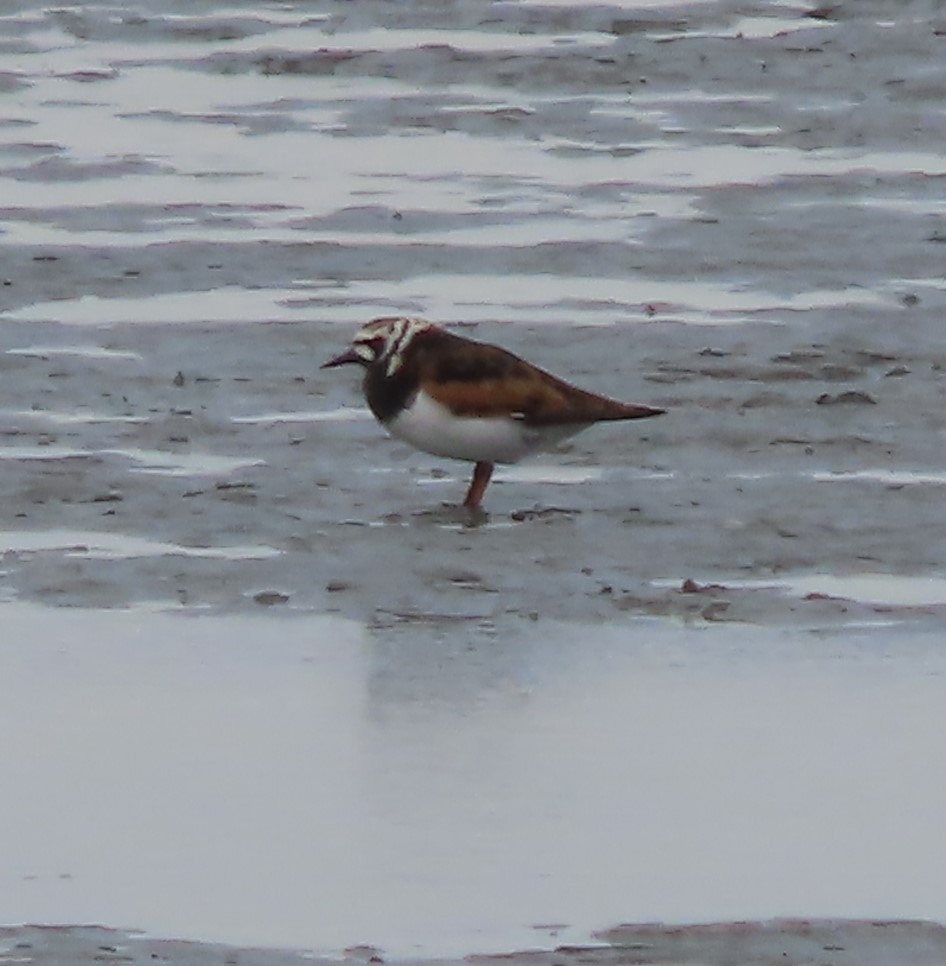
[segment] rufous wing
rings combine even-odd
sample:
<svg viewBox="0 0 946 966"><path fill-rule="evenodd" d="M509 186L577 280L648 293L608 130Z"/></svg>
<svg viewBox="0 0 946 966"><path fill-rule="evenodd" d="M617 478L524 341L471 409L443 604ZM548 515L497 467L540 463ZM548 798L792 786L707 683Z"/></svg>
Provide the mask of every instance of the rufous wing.
<svg viewBox="0 0 946 966"><path fill-rule="evenodd" d="M442 330L429 334L436 337L436 352L433 337L425 347L418 338L418 374L420 387L431 397L459 416L476 417L508 417L520 419L531 425L585 424L599 421L647 418L661 414L664 410L642 405L628 404L580 389L528 363L500 347L468 340Z"/></svg>

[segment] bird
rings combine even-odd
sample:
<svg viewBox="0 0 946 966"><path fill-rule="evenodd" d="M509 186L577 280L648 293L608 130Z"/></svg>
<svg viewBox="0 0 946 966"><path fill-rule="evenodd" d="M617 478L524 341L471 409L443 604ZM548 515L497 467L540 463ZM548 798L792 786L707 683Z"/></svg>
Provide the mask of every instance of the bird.
<svg viewBox="0 0 946 966"><path fill-rule="evenodd" d="M372 319L357 331L348 349L320 366L327 369L353 364L364 368L363 391L371 412L390 434L431 455L474 462L475 468L462 506L479 510L496 463L514 463L531 453L548 448L598 422L651 418L665 413L664 409L619 401L578 388L499 346L463 337L435 323L418 317L389 316Z"/></svg>

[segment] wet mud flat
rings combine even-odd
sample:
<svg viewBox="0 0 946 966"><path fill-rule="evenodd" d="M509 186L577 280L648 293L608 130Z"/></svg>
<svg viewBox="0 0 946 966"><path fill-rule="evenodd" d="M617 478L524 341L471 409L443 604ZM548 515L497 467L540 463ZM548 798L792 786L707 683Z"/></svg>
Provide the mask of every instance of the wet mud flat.
<svg viewBox="0 0 946 966"><path fill-rule="evenodd" d="M937 96L943 23L911 3L891 22L874 3L850 11L726 4L578 8L529 4L484 22L472 8L433 19L415 7L321 8L302 18L225 13L210 4L200 14L119 16L99 8L32 17L25 8L4 21L11 68L5 103L2 372L3 496L7 594L51 603L127 606L141 600L250 609L262 602L333 610L376 623L535 618L610 619L634 613L821 623L905 606L907 617L938 620L944 549L942 440L944 433L942 110ZM504 345L588 388L669 408L669 415L642 427L593 429L562 452L500 473L481 519L452 512L469 467L431 459L384 440L346 374L316 371L368 315L417 311ZM916 579L910 593L842 604L844 577ZM803 583L804 595L769 592Z"/></svg>
<svg viewBox="0 0 946 966"><path fill-rule="evenodd" d="M761 923L723 923L707 926L621 925L601 935L594 946L563 946L548 952L529 951L496 957L479 955L460 960L422 960L414 962L479 964L512 963L516 966L632 966L657 966L663 964L722 966L736 962L750 966L771 962L775 955L784 966L805 966L814 962L834 966L885 966L894 962L911 966L938 966L946 953L946 934L940 925L905 922L864 922L784 920ZM0 946L16 956L17 962L39 966L73 966L114 962L138 964L161 962L176 966L213 966L249 962L257 966L294 966L305 963L383 963L383 957L371 947L351 948L342 959L321 959L310 954L146 938L132 933L90 926L61 927L51 926L0 930Z"/></svg>
<svg viewBox="0 0 946 966"><path fill-rule="evenodd" d="M363 407L356 378L316 369L350 336L347 328L317 323L224 326L117 325L81 328L8 321L2 333L3 518L6 592L21 598L69 605L130 606L145 602L249 610L268 605L337 612L374 624L501 623L545 617L583 621L620 620L638 615L820 626L894 616L926 623L940 621L944 596L943 439L946 358L935 351L938 311L903 308L832 314L830 333L765 321L709 330L669 321L635 325L632 373L614 362L614 337L610 330L481 325L467 331L504 344L599 390L666 407L670 413L643 426L595 428L554 453L499 471L482 515L457 507L470 467L422 455L388 439Z"/></svg>
<svg viewBox="0 0 946 966"><path fill-rule="evenodd" d="M946 852L942 839L944 699L946 343L943 338L946 21L929 3L785 3L525 4L317 4L305 9L157 3L42 10L15 2L0 17L0 620L0 671L11 692L0 714L6 743L0 915L12 922L98 922L230 945L170 942L95 926L8 927L1 955L23 961L294 962L311 956L278 949L348 950L344 956L454 961L483 950L547 949L508 957L529 963L620 962L942 962ZM458 509L470 467L422 455L383 437L349 373L318 371L368 316L421 313L509 349L589 389L669 409L658 421L592 429L550 454L498 471L481 515ZM625 921L720 922L717 926L603 927Z"/></svg>
<svg viewBox="0 0 946 966"><path fill-rule="evenodd" d="M482 515L457 508L470 467L420 454L388 439L366 411L355 379L316 368L350 336L348 328L318 324L67 327L8 321L0 335L5 584L10 595L55 604L131 607L140 602L250 610L268 605L336 612L374 624L498 623L543 617L581 621L621 620L638 615L820 626L876 617L935 623L942 618L945 527L940 499L946 482L937 441L946 432L943 399L946 364L931 348L937 319L902 307L898 322L911 327L908 346L888 312L854 312L847 329L835 311L829 335L756 321L709 331L672 322L640 324L634 331L634 371L625 375L609 330L478 325L474 332L529 356L597 389L667 407L670 413L643 426L593 428L557 452L499 471Z"/></svg>

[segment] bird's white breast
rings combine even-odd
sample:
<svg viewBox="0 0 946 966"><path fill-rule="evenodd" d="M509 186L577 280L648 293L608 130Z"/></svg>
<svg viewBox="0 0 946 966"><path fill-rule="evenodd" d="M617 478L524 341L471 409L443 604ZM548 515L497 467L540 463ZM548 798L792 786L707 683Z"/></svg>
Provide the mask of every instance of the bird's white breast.
<svg viewBox="0 0 946 966"><path fill-rule="evenodd" d="M584 425L575 425L543 428L529 427L521 420L511 417L469 417L456 415L421 390L417 394L410 405L385 424L392 435L409 443L420 450L439 456L474 461L512 463L535 451L551 445L583 429Z"/></svg>

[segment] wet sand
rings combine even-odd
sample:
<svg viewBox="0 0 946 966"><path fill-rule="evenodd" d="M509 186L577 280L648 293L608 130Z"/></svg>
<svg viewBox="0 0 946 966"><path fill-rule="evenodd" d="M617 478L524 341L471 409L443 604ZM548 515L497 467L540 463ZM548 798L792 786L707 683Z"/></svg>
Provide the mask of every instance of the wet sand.
<svg viewBox="0 0 946 966"><path fill-rule="evenodd" d="M670 929L655 925L620 926L603 935L593 947L560 947L550 952L526 952L513 957L471 956L464 962L485 965L513 961L522 966L578 966L582 964L609 964L720 966L771 962L774 954L783 966L806 966L811 963L829 963L833 966L888 966L891 962L938 966L946 953L946 934L943 927L920 923L781 920L759 924L731 923ZM290 951L233 948L226 946L144 938L137 934L94 927L54 927L0 930L0 949L8 948L20 963L67 966L116 962L138 964L161 962L177 966L225 966L239 962L251 962L256 966L294 966L298 964L339 962ZM348 949L342 961L354 963L379 963L385 960L371 946ZM414 962L443 963L437 959Z"/></svg>
<svg viewBox="0 0 946 966"><path fill-rule="evenodd" d="M946 605L944 256L944 18L924 5L861 2L833 9L790 4L497 4L488 18L476 4L271 8L144 4L135 15L98 7L40 12L17 3L0 20L0 277L0 586L8 631L0 645L0 675L19 689L5 716L4 769L19 789L3 827L22 828L15 867L0 882L0 917L10 922L93 922L173 936L324 951L373 942L387 955L432 957L581 942L617 921L697 922L794 916L946 920L941 782L919 763L943 760L942 635ZM498 472L481 516L457 509L470 468L420 454L383 437L348 373L317 370L368 316L420 313L505 346L583 386L670 410L647 424L594 428L555 452ZM196 780L198 805L151 812L153 842L195 831L178 867L212 893L255 866L264 883L308 835L345 844L331 859L298 866L285 896L253 914L239 905L192 916L155 898L188 892L175 878L134 881L148 838L115 832L148 786L148 755L161 762L173 798ZM228 759L228 734L200 716L202 706L239 731L241 720L284 722L243 736L248 758L216 773L227 798L175 753L205 743L206 760ZM102 771L70 767L97 746L118 775L136 758L135 735L150 743L124 798L110 804ZM456 864L412 865L426 829L398 806L417 797ZM301 802L327 799L314 823L239 783L281 761L270 786ZM799 822L756 794L761 780L831 805ZM63 942L76 958L107 938L70 928L7 936ZM226 843L282 824L284 837L235 864ZM595 802L599 771L611 772L613 801L639 802L653 826ZM937 926L906 926L898 962L922 962ZM698 842L717 835L727 888L702 877ZM822 890L779 867L771 842L805 856ZM382 865L384 884L363 916L342 907ZM608 840L625 844L635 872L601 871ZM880 948L871 928L845 924L843 944L860 951ZM321 742L293 744L300 734L336 736L354 764L343 768ZM198 847L218 812L232 815L212 856ZM821 785L805 769L824 735L843 735L822 760ZM327 792L304 762L321 754L338 781ZM718 736L715 745L682 736L674 714ZM62 807L35 811L37 774ZM48 742L31 742L23 722L50 727ZM111 821L93 832L80 820L102 808ZM73 758L56 748L62 729L74 729ZM572 776L584 794L564 795L555 776ZM664 766L649 785L648 741ZM191 714L162 731L162 708ZM714 796L727 780L742 811ZM716 941L692 932L706 963ZM139 735L133 707L154 724Z"/></svg>

